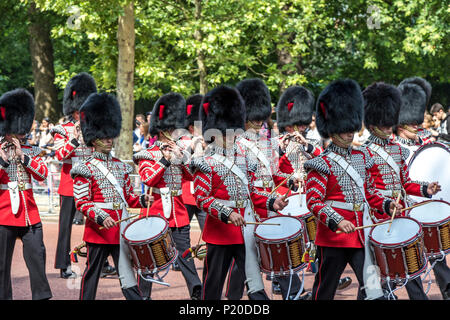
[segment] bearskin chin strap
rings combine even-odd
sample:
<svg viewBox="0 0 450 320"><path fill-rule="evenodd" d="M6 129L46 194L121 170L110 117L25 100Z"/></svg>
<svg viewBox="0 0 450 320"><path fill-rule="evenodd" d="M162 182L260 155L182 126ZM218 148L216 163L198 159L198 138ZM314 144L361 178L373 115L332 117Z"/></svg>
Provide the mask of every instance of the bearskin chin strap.
<svg viewBox="0 0 450 320"><path fill-rule="evenodd" d="M162 133L161 131L162 135L170 141L174 141L174 140L171 135L172 134L170 134L166 131L162 131Z"/></svg>
<svg viewBox="0 0 450 320"><path fill-rule="evenodd" d="M375 127L377 126L373 127L372 131L373 131L372 133L376 136L383 139L386 139L391 135L387 134L377 127Z"/></svg>
<svg viewBox="0 0 450 320"><path fill-rule="evenodd" d="M253 121L249 121L247 122L250 129L259 130L261 129L263 124L259 125L255 124Z"/></svg>
<svg viewBox="0 0 450 320"><path fill-rule="evenodd" d="M349 143L341 138L338 134L334 134L333 133L332 138L337 141L339 145L346 148L350 147L351 143L351 142Z"/></svg>
<svg viewBox="0 0 450 320"><path fill-rule="evenodd" d="M406 125L401 125L402 128L407 131L413 134L417 134L417 129L414 129L408 125L404 124Z"/></svg>

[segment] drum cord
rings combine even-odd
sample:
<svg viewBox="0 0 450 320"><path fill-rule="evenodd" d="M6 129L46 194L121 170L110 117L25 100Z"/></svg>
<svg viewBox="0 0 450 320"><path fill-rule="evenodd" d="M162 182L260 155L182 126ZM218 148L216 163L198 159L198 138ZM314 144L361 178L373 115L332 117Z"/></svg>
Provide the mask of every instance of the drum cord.
<svg viewBox="0 0 450 320"><path fill-rule="evenodd" d="M431 263L429 268L421 280L424 281L425 281L428 276L429 278L429 280L427 282L427 288L425 292L427 295L431 287L432 281L431 275L430 273L433 269L437 262L443 261L446 257L445 253L442 251L440 251L441 255L442 255L439 259L435 259L433 263Z"/></svg>
<svg viewBox="0 0 450 320"><path fill-rule="evenodd" d="M302 270L302 275L301 286L298 292L294 298L293 300L298 300L303 291L304 287L304 276L305 272L303 268Z"/></svg>
<svg viewBox="0 0 450 320"><path fill-rule="evenodd" d="M390 284L390 277L387 277L386 280L389 291L388 296L388 300L391 300L390 298L392 297L392 301L393 300L395 300L395 297L394 292L405 287L409 280L410 276L408 275L406 275L406 280L401 286L396 288L393 291Z"/></svg>

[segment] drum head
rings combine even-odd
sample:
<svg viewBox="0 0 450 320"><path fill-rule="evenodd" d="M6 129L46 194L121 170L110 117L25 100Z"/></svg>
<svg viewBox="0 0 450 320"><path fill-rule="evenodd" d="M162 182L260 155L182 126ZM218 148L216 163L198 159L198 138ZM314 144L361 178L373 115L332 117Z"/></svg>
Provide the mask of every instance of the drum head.
<svg viewBox="0 0 450 320"><path fill-rule="evenodd" d="M411 218L403 217L398 217L393 220L391 228L388 233L389 223L381 225L376 226L371 230L370 237L376 242L380 244L387 245L393 245L407 242L410 240L415 238L421 231L421 227L419 223L415 220Z"/></svg>
<svg viewBox="0 0 450 320"><path fill-rule="evenodd" d="M123 232L123 237L127 240L133 242L140 242L155 238L163 232L167 228L168 224L166 220L160 217L156 216L151 216L147 217L142 217L134 221L127 226Z"/></svg>
<svg viewBox="0 0 450 320"><path fill-rule="evenodd" d="M414 154L409 163L409 175L412 181L422 181L429 182L438 181L442 190L432 197L431 199L442 200L450 202L450 149L442 143L431 143L420 147ZM422 197L410 196L415 202L421 202L428 199Z"/></svg>
<svg viewBox="0 0 450 320"><path fill-rule="evenodd" d="M302 216L306 215L310 213L307 207L306 202L306 194L297 194L286 197L289 201L288 205L284 208L278 212L283 215L290 216Z"/></svg>
<svg viewBox="0 0 450 320"><path fill-rule="evenodd" d="M255 230L255 235L262 239L269 240L287 239L302 231L303 229L301 221L293 217L285 216L277 216L279 217L274 217L264 220L264 222L269 223L280 224L278 225L258 225Z"/></svg>
<svg viewBox="0 0 450 320"><path fill-rule="evenodd" d="M443 221L448 220L450 216L450 203L443 201L432 201L428 203L410 210L409 215L411 218L415 219L420 222L426 224L431 224Z"/></svg>

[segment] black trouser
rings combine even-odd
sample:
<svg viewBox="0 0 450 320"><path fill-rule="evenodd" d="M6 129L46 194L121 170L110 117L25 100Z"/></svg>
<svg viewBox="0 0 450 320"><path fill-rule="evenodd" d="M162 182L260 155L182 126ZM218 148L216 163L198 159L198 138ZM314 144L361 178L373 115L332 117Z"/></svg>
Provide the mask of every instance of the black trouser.
<svg viewBox="0 0 450 320"><path fill-rule="evenodd" d="M437 283L441 293L443 297L445 293L449 294L450 288L450 270L447 264L446 259L445 257L442 261L437 261L433 269L433 270L435 277L436 283ZM430 264L434 263L435 259L430 259Z"/></svg>
<svg viewBox="0 0 450 320"><path fill-rule="evenodd" d="M46 259L46 251L43 239L43 234L42 225L40 222L32 226L26 227L0 226L0 300L12 300L11 271L11 267L16 239L20 238L23 244L23 255L29 274L32 296L32 300L47 299L52 298L52 294L45 271Z"/></svg>
<svg viewBox="0 0 450 320"><path fill-rule="evenodd" d="M56 251L55 264L55 269L64 269L68 268L71 264L70 258L71 244L72 225L74 217L76 210L74 199L73 197L60 195L60 204L59 225L58 238Z"/></svg>
<svg viewBox="0 0 450 320"><path fill-rule="evenodd" d="M347 248L327 247L317 246L318 269L313 286L312 295L312 300L333 300L342 274L349 263L354 272L359 283L357 300L361 300L365 298L364 290L360 290L364 287L363 273L364 259L365 257L363 248Z"/></svg>
<svg viewBox="0 0 450 320"><path fill-rule="evenodd" d="M185 206L188 212L189 217L189 221L191 221L194 215L194 213L197 219L201 230L203 230L206 218L206 213L198 208L197 206L193 205L188 205L186 204Z"/></svg>
<svg viewBox="0 0 450 320"><path fill-rule="evenodd" d="M245 279L245 248L244 244L224 245L207 244L207 254L204 261L203 278L203 289L202 300L221 300L223 288L228 271L234 257L238 272L242 273L239 277Z"/></svg>
<svg viewBox="0 0 450 320"><path fill-rule="evenodd" d="M119 275L120 275L119 264L118 265L120 250L120 245L112 244L102 244L86 243L87 255L86 268L81 279L80 300L95 300L98 284L103 266L108 256L111 255L113 260L114 265ZM127 300L141 300L142 298L137 286L125 289L122 288L122 292Z"/></svg>
<svg viewBox="0 0 450 320"><path fill-rule="evenodd" d="M185 251L191 247L190 236L190 224L179 228L170 228L175 245L175 246L178 251L178 256L176 260L181 270L181 272L186 282L190 297L192 295L195 287L201 287L201 281L198 275L194 261L191 257L191 253L184 258L183 259L182 255ZM151 297L152 282L146 281L142 279L138 275L137 281L140 289L142 293L143 297Z"/></svg>

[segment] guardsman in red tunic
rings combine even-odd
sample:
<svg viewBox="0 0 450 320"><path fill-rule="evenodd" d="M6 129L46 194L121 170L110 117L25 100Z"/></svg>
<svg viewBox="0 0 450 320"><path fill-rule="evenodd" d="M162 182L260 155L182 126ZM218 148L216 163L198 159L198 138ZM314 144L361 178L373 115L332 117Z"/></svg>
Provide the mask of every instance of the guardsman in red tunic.
<svg viewBox="0 0 450 320"><path fill-rule="evenodd" d="M413 154L419 147L425 144L432 143L432 140L424 140L419 136L417 131L421 123L423 123L425 111L430 100L432 88L430 84L425 79L418 77L411 77L403 80L398 87L401 93L402 101L399 117L399 124L396 129L397 136L395 137L395 141L405 148L410 149L410 154L406 161L408 165ZM434 258L429 259L430 264L434 264L433 271L444 301L450 299L450 270L445 260L439 261ZM431 194L422 190L423 196Z"/></svg>
<svg viewBox="0 0 450 320"><path fill-rule="evenodd" d="M370 170L373 178L374 176L374 187L384 196L389 198L394 201L401 195L400 202L404 207L409 206L406 202L406 196L411 195L429 198L439 190L440 186L435 182L431 183L423 182L413 182L409 177L409 172L406 160L409 155L409 150L388 138L393 134L392 129L398 123L399 113L402 102L400 91L396 87L380 82L371 85L365 89L363 93L365 105L364 120L364 124L371 134L362 146L367 148L370 156L373 160L374 164ZM428 300L423 288L422 283L420 278L415 278L406 284L408 295L411 300ZM374 210L373 216L379 217L379 213ZM390 218L387 216L380 216L383 218ZM394 282L390 287L395 287Z"/></svg>
<svg viewBox="0 0 450 320"><path fill-rule="evenodd" d="M92 146L95 150L90 158L76 165L70 172L74 180L74 192L76 207L86 218L85 228L83 239L86 243L87 251L87 258L86 267L81 280L80 300L91 300L95 299L98 283L104 263L107 257L111 255L119 275L122 291L126 299L138 300L142 299L137 285L136 278L131 262L128 248L121 235L128 221L116 222L129 217L126 208L143 208L151 198L145 195L138 196L133 191L129 175L134 170L129 166L111 155L113 144L113 139L119 136L121 127L122 118L119 104L114 96L104 93L90 95L80 110L80 124L84 140L87 146Z"/></svg>
<svg viewBox="0 0 450 320"><path fill-rule="evenodd" d="M380 286L364 286L369 281L367 266L372 265L369 247L364 249L367 242L364 230L354 231L356 227L372 223L369 213L368 206L386 214L392 212L394 208L401 209L401 205L383 196L373 187L369 171L374 164L365 148L352 149L351 144L355 133L361 129L363 117L363 97L359 86L354 80L347 79L333 81L319 95L316 108L316 119L318 131L323 138L331 138L332 142L321 155L305 162L305 169L309 170L307 175L306 194L307 206L316 216L318 220L318 225L315 243L317 246L318 268L313 286L312 300L333 300L341 276L347 264L351 266L359 282L358 299L366 298L373 299L383 298L383 293ZM335 232L341 230L341 235Z"/></svg>
<svg viewBox="0 0 450 320"><path fill-rule="evenodd" d="M92 153L92 148L86 146L83 141L79 126L79 109L83 103L91 93L97 92L95 81L89 74L83 72L71 78L67 84L64 91L63 104L63 112L65 116L70 117L68 121L61 125L57 125L51 130L54 140L56 159L63 163L61 168L60 181L58 191L60 198L59 229L55 260L55 268L60 270L60 275L63 279L75 276L71 269L71 263L69 254L71 247L71 241L72 225L76 211L73 190L73 181L70 175L70 171L74 165L81 161L86 160Z"/></svg>
<svg viewBox="0 0 450 320"><path fill-rule="evenodd" d="M23 144L31 128L35 113L34 99L30 93L24 89L17 89L6 93L0 97L0 238L0 300L9 300L13 299L11 281L11 266L16 239L20 238L23 244L23 255L29 274L33 300L42 299L51 299L52 293L46 275L45 265L46 261L46 252L43 237L42 224L36 203L33 196L32 183L32 178L38 181L43 181L47 178L48 170L46 165L40 156L41 149Z"/></svg>
<svg viewBox="0 0 450 320"><path fill-rule="evenodd" d="M155 201L150 208L142 211L142 215L160 215L165 217L169 223L176 248L180 254L177 258L177 262L186 281L190 297L195 300L200 299L201 291L201 281L197 273L194 261L189 255L184 257L181 254L191 247L190 236L190 222L188 213L182 199L182 181L192 181L193 177L188 166L190 153L183 149L183 145L173 137L172 133L176 129L177 121L180 117L180 113L184 112L186 104L185 100L179 93L168 93L157 100L153 108L149 131L152 136L158 135L158 140L149 148L133 155L133 160L138 166L138 171L142 182L148 187L149 191L154 197ZM150 296L151 282L139 281L139 286L146 296Z"/></svg>
<svg viewBox="0 0 450 320"><path fill-rule="evenodd" d="M204 141L208 143L204 156L192 159L191 166L194 171L194 189L197 206L208 214L206 220L203 232L202 239L206 242L207 252L204 262L203 281L203 300L220 300L225 280L230 264L234 258L238 269L241 273L245 272L248 297L252 300L264 300L269 298L265 292L258 261L252 224L245 224L256 220L255 208L264 208L271 211L280 210L287 204L282 196L278 198L265 192L260 191L254 187L255 175L257 164L249 161L235 142L236 135L243 131L245 124L245 109L244 102L240 94L236 89L225 86L219 86L209 92L204 96L200 110Z"/></svg>

